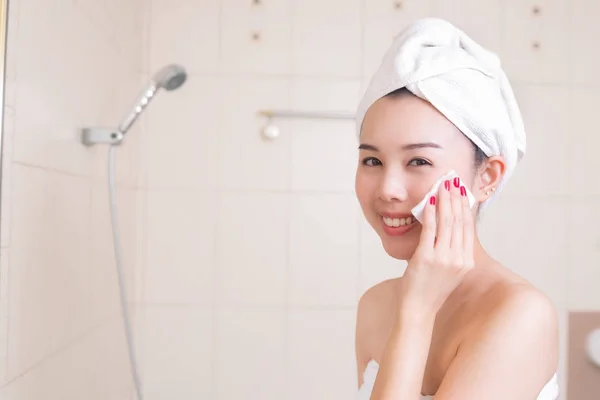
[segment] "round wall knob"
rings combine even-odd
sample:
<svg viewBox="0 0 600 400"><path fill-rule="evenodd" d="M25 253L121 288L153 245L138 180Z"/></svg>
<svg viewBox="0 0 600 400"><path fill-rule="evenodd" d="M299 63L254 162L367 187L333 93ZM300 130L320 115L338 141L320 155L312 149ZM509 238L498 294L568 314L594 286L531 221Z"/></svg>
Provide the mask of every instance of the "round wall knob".
<svg viewBox="0 0 600 400"><path fill-rule="evenodd" d="M600 369L600 328L599 328L592 331L587 335L586 340L586 352L589 360L596 366Z"/></svg>
<svg viewBox="0 0 600 400"><path fill-rule="evenodd" d="M280 136L280 129L276 126L272 124L268 124L263 130L263 135L266 139L273 140Z"/></svg>

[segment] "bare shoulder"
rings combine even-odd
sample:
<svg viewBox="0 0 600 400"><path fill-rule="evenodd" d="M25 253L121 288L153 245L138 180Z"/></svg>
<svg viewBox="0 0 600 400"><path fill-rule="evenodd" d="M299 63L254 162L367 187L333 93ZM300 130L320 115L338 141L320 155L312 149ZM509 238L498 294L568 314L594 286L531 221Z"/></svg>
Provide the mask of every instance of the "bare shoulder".
<svg viewBox="0 0 600 400"><path fill-rule="evenodd" d="M358 310L359 316L362 311L374 311L370 308L378 308L385 304L390 302L395 290L396 290L397 284L399 278L395 278L393 279L385 280L371 287L363 293L359 301Z"/></svg>
<svg viewBox="0 0 600 400"><path fill-rule="evenodd" d="M543 369L545 376L552 375L558 366L558 353L559 339L558 316L555 306L547 296L528 282L507 282L494 287L482 300L482 315L476 329L471 330L465 338L460 347L466 348L471 347L483 352L489 346L503 346L507 352L520 350L525 354L530 353L531 357L537 357L540 362L537 367ZM540 355L545 360L540 360Z"/></svg>
<svg viewBox="0 0 600 400"><path fill-rule="evenodd" d="M477 322L476 326L481 324L486 325L493 322L498 323L511 321L515 322L524 319L523 324L537 323L541 328L555 329L558 323L557 313L553 303L544 293L528 281L512 271L498 263L473 277L469 283L468 297L470 306L469 314Z"/></svg>
<svg viewBox="0 0 600 400"><path fill-rule="evenodd" d="M504 282L497 285L485 296L484 303L488 309L487 317L483 320L487 323L493 322L498 324L509 323L518 323L517 327L522 325L524 330L534 324L538 327L534 331L539 333L541 329L551 334L557 329L558 321L557 313L554 305L550 299L541 291L526 281Z"/></svg>
<svg viewBox="0 0 600 400"><path fill-rule="evenodd" d="M392 305L395 294L395 290L397 286L397 278L383 281L368 289L361 297L358 304L356 324L357 334L357 339L365 339L370 336L371 332L380 330L382 324L386 322L393 309ZM360 344L366 344L361 342Z"/></svg>

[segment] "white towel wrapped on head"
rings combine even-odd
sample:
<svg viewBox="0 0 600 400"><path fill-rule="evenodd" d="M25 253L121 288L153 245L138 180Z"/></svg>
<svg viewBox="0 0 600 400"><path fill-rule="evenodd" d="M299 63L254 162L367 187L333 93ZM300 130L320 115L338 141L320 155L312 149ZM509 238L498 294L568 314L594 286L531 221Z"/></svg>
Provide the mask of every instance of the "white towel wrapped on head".
<svg viewBox="0 0 600 400"><path fill-rule="evenodd" d="M397 36L384 56L382 63L371 80L359 105L356 116L357 130L359 136L366 112L377 100L397 89L405 87L415 95L429 102L470 139L488 156L502 155L506 164L505 175L494 193L497 194L508 179L523 156L526 148L526 138L521 114L508 79L501 67L499 58L493 53L485 49L460 30L448 22L437 18L424 18L411 24Z"/></svg>

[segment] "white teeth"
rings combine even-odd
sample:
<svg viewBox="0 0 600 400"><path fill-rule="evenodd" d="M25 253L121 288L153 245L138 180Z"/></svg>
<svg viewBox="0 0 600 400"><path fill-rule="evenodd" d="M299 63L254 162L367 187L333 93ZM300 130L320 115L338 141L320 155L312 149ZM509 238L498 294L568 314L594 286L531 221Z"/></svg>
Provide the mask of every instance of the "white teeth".
<svg viewBox="0 0 600 400"><path fill-rule="evenodd" d="M412 224L415 220L411 217L403 218L390 218L384 217L383 220L385 224L386 225L392 227L396 227L408 225Z"/></svg>

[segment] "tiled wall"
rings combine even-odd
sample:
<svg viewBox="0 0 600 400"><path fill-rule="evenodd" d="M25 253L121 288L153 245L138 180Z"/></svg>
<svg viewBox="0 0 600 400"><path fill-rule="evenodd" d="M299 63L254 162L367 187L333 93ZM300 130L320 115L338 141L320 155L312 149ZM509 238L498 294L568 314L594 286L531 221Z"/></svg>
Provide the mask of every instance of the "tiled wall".
<svg viewBox="0 0 600 400"><path fill-rule="evenodd" d="M9 8L8 44L3 145L0 294L0 398L4 400L75 399L130 399L131 384L119 308L108 211L108 192L106 182L107 148L85 148L79 141L77 129L89 125L115 127L135 98L139 89L142 31L141 2L117 0L99 2L91 0L11 0ZM134 130L127 146L118 150L117 172L121 233L125 248L125 263L130 282L138 258L134 251L138 225L139 174L140 150L136 143L140 128Z"/></svg>
<svg viewBox="0 0 600 400"><path fill-rule="evenodd" d="M600 99L599 59L591 49L600 30L595 22L600 6L591 0L494 1L390 0L255 0L164 0L140 1L12 0L4 155L0 311L0 343L7 341L0 352L0 398L80 398L114 399L129 394L130 380L118 308L105 187L106 148L84 149L76 140L74 128L86 124L114 125L127 109L141 83L168 62L184 64L191 77L179 91L159 94L119 151L121 222L129 270L136 270L136 334L146 398L352 399L356 388L354 345L355 304L363 290L384 278L402 274L403 264L385 256L376 237L362 218L353 191L356 145L351 121L276 120L282 134L276 141L263 141L259 134L266 121L256 115L260 109L352 111L391 37L416 17L436 15L448 18L500 54L516 89L528 130L528 154L502 196L483 218L480 234L491 253L545 291L555 303L561 315L562 340L561 383L565 388L568 310L600 310L600 296L594 294L594 282L600 281L597 245L600 233L597 229L600 173L593 159L600 142L595 132L595 106Z"/></svg>
<svg viewBox="0 0 600 400"><path fill-rule="evenodd" d="M594 106L600 99L597 55L586 50L600 31L591 16L600 12L594 1L543 0L536 2L508 1L377 0L181 1L154 0L149 7L144 71L151 73L167 62L182 62L192 75L179 93L162 97L150 116L147 129L148 147L145 265L142 301L146 312L140 329L147 395L156 400L167 394L232 399L247 394L266 399L352 398L356 383L353 343L355 303L366 287L402 272L403 264L389 259L361 216L353 193L356 147L352 122L276 120L282 134L276 141L263 141L259 134L266 121L256 114L261 109L353 111L368 79L393 36L410 20L431 15L445 17L500 54L515 86L528 129L528 154L504 193L483 219L481 231L485 244L494 255L545 291L560 309L562 334L561 384L565 385L567 309L600 309L600 297L594 294L594 281L599 281L596 226L600 187L600 171L591 161L600 143L594 131Z"/></svg>

